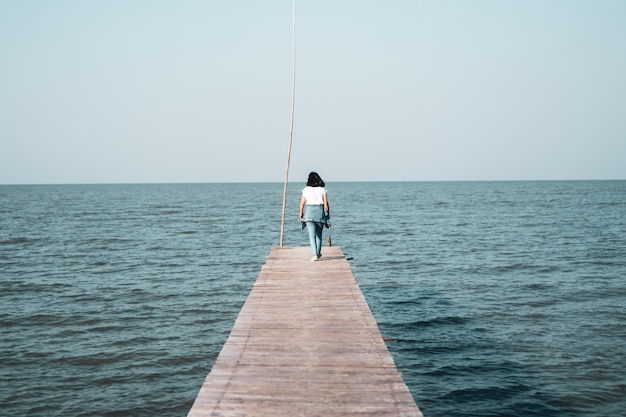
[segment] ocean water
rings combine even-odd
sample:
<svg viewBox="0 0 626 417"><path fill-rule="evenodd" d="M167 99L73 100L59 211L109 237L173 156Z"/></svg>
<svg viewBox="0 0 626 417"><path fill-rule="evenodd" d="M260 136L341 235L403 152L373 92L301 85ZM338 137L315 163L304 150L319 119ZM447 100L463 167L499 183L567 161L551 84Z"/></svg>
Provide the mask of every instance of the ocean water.
<svg viewBox="0 0 626 417"><path fill-rule="evenodd" d="M476 182L328 183L332 214L331 239L347 256L398 367L425 416L623 416L626 403L626 181L561 181L557 182ZM173 184L169 185L94 185L0 186L0 416L181 416L187 413L222 346L270 250L279 243L282 184ZM289 186L285 246L302 246L309 241L297 218L301 182Z"/></svg>

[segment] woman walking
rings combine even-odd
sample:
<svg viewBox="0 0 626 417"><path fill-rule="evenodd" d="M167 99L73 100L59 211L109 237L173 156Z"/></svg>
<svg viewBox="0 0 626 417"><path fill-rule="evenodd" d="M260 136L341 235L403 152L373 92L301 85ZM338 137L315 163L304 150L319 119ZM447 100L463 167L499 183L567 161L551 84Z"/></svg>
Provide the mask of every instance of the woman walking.
<svg viewBox="0 0 626 417"><path fill-rule="evenodd" d="M322 237L322 232L325 225L327 225L330 218L329 204L324 182L320 176L315 172L311 172L308 177L307 185L302 191L302 196L300 204L300 219L306 225L309 236L311 248L314 255L310 261L316 261L321 257Z"/></svg>

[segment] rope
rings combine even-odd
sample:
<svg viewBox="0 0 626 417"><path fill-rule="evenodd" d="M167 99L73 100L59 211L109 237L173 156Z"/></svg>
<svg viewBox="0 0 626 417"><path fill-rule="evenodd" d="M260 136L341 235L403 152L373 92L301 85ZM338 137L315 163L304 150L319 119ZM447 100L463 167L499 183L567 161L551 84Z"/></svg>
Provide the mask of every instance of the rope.
<svg viewBox="0 0 626 417"><path fill-rule="evenodd" d="M293 140L293 136L294 116L295 104L296 60L295 21L295 0L293 0L292 7L292 88L291 111L290 130L288 151L285 175L283 197L281 222L280 243L280 247L283 248L283 243L285 219L285 215L287 191L288 179L292 144Z"/></svg>

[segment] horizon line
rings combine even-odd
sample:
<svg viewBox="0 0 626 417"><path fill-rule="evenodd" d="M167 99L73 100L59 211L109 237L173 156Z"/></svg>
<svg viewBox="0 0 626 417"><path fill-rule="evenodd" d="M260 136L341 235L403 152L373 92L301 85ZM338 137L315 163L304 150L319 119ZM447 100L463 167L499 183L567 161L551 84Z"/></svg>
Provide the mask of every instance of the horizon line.
<svg viewBox="0 0 626 417"><path fill-rule="evenodd" d="M0 186L73 186L104 185L187 185L220 184L283 184L283 181L173 181L171 182L75 182L59 183L61 182L39 183L32 182L24 183L0 183ZM472 182L582 182L605 181L626 181L626 179L614 178L602 178L600 179L474 179L466 180L458 179L436 180L347 180L325 181L328 183L417 183ZM306 181L289 181L288 184L306 183Z"/></svg>

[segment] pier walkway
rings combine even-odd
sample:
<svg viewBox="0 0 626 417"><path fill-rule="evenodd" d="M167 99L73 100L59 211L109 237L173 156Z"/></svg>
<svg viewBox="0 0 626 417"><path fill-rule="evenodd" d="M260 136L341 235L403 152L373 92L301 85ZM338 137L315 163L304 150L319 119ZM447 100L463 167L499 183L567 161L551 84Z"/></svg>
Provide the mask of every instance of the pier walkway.
<svg viewBox="0 0 626 417"><path fill-rule="evenodd" d="M242 308L228 339L200 390L188 417L221 416L225 417L262 416L280 417L305 416L401 416L422 417L421 413L397 369L368 306L356 282L350 266L339 247L324 247L322 259L311 263L310 247L272 248L248 298Z"/></svg>

